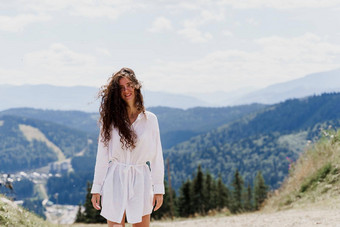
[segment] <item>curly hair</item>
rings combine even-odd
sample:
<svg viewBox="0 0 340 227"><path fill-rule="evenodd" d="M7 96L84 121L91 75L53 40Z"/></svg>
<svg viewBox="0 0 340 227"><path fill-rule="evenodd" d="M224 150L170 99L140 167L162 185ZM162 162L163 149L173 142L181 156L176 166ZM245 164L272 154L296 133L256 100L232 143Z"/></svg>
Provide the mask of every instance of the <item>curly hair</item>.
<svg viewBox="0 0 340 227"><path fill-rule="evenodd" d="M137 137L134 131L130 126L128 114L127 109L127 103L122 99L121 94L121 89L119 85L120 78L127 78L131 81L134 86L135 92L135 106L139 112L140 111L145 112L145 110L142 93L141 92L141 84L137 79L135 75L134 71L128 68L123 68L111 76L107 85L102 86L99 95L101 98L100 113L100 117L99 122L101 125L101 131L102 141L107 148L110 139L112 131L112 127L117 128L119 133L122 148L131 149L135 148L136 139Z"/></svg>

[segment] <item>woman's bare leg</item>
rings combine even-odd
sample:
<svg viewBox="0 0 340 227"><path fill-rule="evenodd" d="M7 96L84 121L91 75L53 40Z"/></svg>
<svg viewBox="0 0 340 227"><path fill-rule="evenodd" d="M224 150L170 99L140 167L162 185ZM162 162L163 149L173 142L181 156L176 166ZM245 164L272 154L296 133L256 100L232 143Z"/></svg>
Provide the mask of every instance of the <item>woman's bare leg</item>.
<svg viewBox="0 0 340 227"><path fill-rule="evenodd" d="M124 211L123 217L121 223L112 222L108 220L107 219L108 227L125 227L125 213Z"/></svg>
<svg viewBox="0 0 340 227"><path fill-rule="evenodd" d="M134 227L149 227L150 223L150 214L148 215L146 215L142 217L142 222L131 225Z"/></svg>

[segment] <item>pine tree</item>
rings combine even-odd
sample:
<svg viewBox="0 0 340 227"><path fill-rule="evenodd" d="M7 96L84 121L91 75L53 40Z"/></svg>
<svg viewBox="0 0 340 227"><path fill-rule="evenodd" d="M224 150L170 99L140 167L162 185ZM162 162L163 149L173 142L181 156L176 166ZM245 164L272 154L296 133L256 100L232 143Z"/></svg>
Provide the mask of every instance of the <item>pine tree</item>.
<svg viewBox="0 0 340 227"><path fill-rule="evenodd" d="M242 210L242 197L243 185L243 181L241 176L239 173L238 169L236 169L232 183L233 189L233 203L231 207L232 209L230 210L234 213L235 213Z"/></svg>
<svg viewBox="0 0 340 227"><path fill-rule="evenodd" d="M201 165L199 165L197 169L197 172L192 184L192 198L191 203L192 201L192 207L194 208L194 212L203 215L205 214L205 193L204 195L205 190L204 183L204 175L201 169Z"/></svg>
<svg viewBox="0 0 340 227"><path fill-rule="evenodd" d="M191 203L192 205L192 196L191 192L192 182L189 180L187 180L187 181L183 183L180 189L180 193L178 201L178 208L179 216L184 217L188 217L188 216L193 214L194 213Z"/></svg>
<svg viewBox="0 0 340 227"><path fill-rule="evenodd" d="M219 177L217 181L216 190L216 207L219 211L220 210L224 208L229 206L229 191L228 189L223 182L222 179L221 175L219 175Z"/></svg>
<svg viewBox="0 0 340 227"><path fill-rule="evenodd" d="M247 211L251 211L253 209L252 200L252 190L249 182L248 185L244 198L245 197L244 201L245 201L244 205L244 209Z"/></svg>
<svg viewBox="0 0 340 227"><path fill-rule="evenodd" d="M212 179L211 186L211 194L210 192L211 196L210 201L211 209L217 209L217 201L219 201L218 195L217 192L217 183L215 179Z"/></svg>
<svg viewBox="0 0 340 227"><path fill-rule="evenodd" d="M215 200L214 196L215 198L216 189L214 186L214 180L211 175L210 172L207 171L204 178L205 180L205 184L204 182L205 188L204 194L205 196L205 213L206 213L210 210L214 209L216 207Z"/></svg>
<svg viewBox="0 0 340 227"><path fill-rule="evenodd" d="M81 222L85 222L85 218L83 212L80 210L82 210L82 206L81 203L79 203L78 210L76 217L76 218L75 222L79 223Z"/></svg>
<svg viewBox="0 0 340 227"><path fill-rule="evenodd" d="M261 205L267 197L268 186L266 185L263 177L261 171L258 171L254 181L254 201L255 209L257 210L259 209Z"/></svg>

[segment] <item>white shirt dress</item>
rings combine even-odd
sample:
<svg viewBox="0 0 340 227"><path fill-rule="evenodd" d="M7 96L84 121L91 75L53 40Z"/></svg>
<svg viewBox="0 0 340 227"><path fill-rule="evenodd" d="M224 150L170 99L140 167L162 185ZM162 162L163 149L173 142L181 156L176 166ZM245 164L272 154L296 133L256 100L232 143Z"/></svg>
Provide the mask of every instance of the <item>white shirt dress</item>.
<svg viewBox="0 0 340 227"><path fill-rule="evenodd" d="M125 211L128 223L137 223L141 222L144 215L151 214L153 208L152 203L154 194L164 194L164 164L161 144L157 117L149 111L145 111L145 113L140 113L135 122L131 125L137 136L136 147L131 150L123 149L117 129L113 128L108 146L109 147L105 147L101 140L101 135L99 135L98 146L94 177L91 193L101 193L101 215L109 221L120 223L122 219Z"/></svg>

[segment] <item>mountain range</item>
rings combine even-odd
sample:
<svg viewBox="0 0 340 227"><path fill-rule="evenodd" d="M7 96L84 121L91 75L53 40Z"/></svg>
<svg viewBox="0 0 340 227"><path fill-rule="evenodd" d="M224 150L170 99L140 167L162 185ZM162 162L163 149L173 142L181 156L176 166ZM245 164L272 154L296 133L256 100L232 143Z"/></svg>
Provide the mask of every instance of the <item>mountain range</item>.
<svg viewBox="0 0 340 227"><path fill-rule="evenodd" d="M149 108L158 116L165 157L171 159L172 182L176 188L191 175L199 164L216 176L220 174L226 182L230 182L234 170L238 168L246 181L251 181L256 170L262 170L265 178L273 188L277 187L287 174L289 163L286 158L295 160L308 141L319 135L319 128L324 124L324 128L328 125L338 126L340 117L339 93L332 93L300 99L293 99L273 105L261 105L257 104L231 107L217 108L200 107L186 110L165 107ZM16 171L27 168L38 167L52 161L58 160L58 147L65 157L84 162L93 163L96 151L96 143L90 143L87 141L96 141L98 131L96 114L76 111L59 111L32 109L22 108L24 109L12 109L0 112L0 130L2 142L0 152L2 162L2 173L5 165L7 170ZM18 165L7 165L6 160L13 164L14 157L20 157L26 159L26 164ZM45 152L44 159L40 156Z"/></svg>
<svg viewBox="0 0 340 227"><path fill-rule="evenodd" d="M170 159L173 164L170 165L173 177L172 181L175 187L181 185L188 177L189 179L199 164L204 169L216 176L221 175L225 182L231 183L235 170L238 169L246 183L252 184L254 178L257 171L261 171L267 183L273 188L277 188L288 174L290 162L296 160L307 145L309 141L315 141L320 137L322 130L326 130L330 127L336 128L340 127L340 93L331 93L300 99L291 99L277 104L271 105L238 120L221 126L207 132L191 138L184 142L180 143L165 151L165 157Z"/></svg>
<svg viewBox="0 0 340 227"><path fill-rule="evenodd" d="M272 85L262 89L250 92L239 97L233 100L230 104L247 104L255 102L266 104L272 104L287 100L293 98L300 98L313 95L318 95L323 93L336 92L340 92L340 69L310 74L302 78L297 79L282 83Z"/></svg>
<svg viewBox="0 0 340 227"><path fill-rule="evenodd" d="M182 94L143 90L146 107L163 106L186 109L194 107L208 107L231 106L255 103L272 104L280 102L290 98L299 98L326 92L340 92L340 68L335 70L311 74L301 78L282 83L272 85L262 89L246 88L231 92L195 93ZM0 85L0 111L12 108L27 107L43 109L62 110L76 110L90 112L98 112L99 104L98 96L99 88L95 87L78 86L66 87L43 84L39 85Z"/></svg>
<svg viewBox="0 0 340 227"><path fill-rule="evenodd" d="M240 172L245 183L252 184L256 172L260 170L270 188L277 188L288 174L290 163L297 159L309 141L313 141L320 136L320 128L340 127L340 93L317 94L325 90L336 91L339 83L339 69L327 72L309 75L301 79L269 87L260 91L253 91L252 95L244 99L250 101L253 96L256 100L267 97L260 102L269 103L279 100L276 104L248 104L223 107L194 107L186 109L160 106L147 108L158 116L165 159L169 159L173 186L176 190L194 173L198 165L216 177L220 175L225 183L230 184L236 169ZM61 178L53 177L48 180L48 192L60 194L60 203L78 204L81 195L77 192L86 190L86 181L92 181L98 134L98 113L90 108L97 109L95 101L90 104L85 102L95 99L98 89L93 87L73 87L63 88L47 85L0 86L1 111L0 116L0 172L5 173L36 169L47 165L52 162L69 159L74 172ZM35 108L6 108L15 104L20 107L34 105ZM160 102L164 104L172 98L170 93ZM242 91L234 100L242 101ZM61 182L73 182L72 186ZM203 98L199 96L192 103ZM77 110L85 107L85 112ZM177 102L185 99L180 96ZM160 98L159 94L151 94ZM295 96L301 96L301 98L291 98ZM282 97L290 98L284 101ZM311 92L312 96L305 97ZM223 98L220 92L219 97Z"/></svg>

